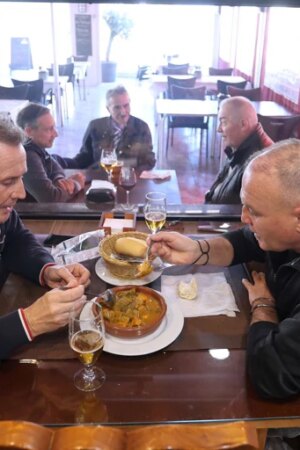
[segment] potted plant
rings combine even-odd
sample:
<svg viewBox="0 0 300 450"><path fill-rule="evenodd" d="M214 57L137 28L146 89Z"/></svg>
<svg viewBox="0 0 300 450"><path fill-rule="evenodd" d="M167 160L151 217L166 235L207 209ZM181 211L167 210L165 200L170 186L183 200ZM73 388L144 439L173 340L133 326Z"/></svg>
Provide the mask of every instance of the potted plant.
<svg viewBox="0 0 300 450"><path fill-rule="evenodd" d="M115 81L116 77L116 67L117 63L110 60L110 56L111 52L112 44L116 36L119 36L120 38L127 39L133 26L132 20L127 17L126 14L122 14L114 10L110 10L105 13L103 17L110 30L109 40L106 52L106 59L102 63L102 82L111 82Z"/></svg>

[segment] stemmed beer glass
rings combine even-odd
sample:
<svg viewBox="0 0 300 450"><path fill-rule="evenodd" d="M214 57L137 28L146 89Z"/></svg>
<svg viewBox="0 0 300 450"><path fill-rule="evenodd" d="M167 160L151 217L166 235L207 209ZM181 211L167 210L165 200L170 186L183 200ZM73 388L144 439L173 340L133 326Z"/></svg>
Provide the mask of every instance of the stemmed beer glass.
<svg viewBox="0 0 300 450"><path fill-rule="evenodd" d="M111 175L113 166L117 164L117 156L116 151L113 147L113 149L102 149L101 153L100 162L100 166L102 166L108 175L108 179L111 180Z"/></svg>
<svg viewBox="0 0 300 450"><path fill-rule="evenodd" d="M79 390L86 391L93 391L101 387L105 380L105 372L100 368L94 366L100 355L103 349L105 341L105 330L101 307L98 303L90 301L85 301L79 313L75 308L71 311L69 319L69 342L70 346L77 356L79 361L85 366L74 375L74 384Z"/></svg>
<svg viewBox="0 0 300 450"><path fill-rule="evenodd" d="M167 213L166 196L164 193L158 192L150 192L146 194L145 201L144 209L145 221L147 226L153 235L160 230L165 225Z"/></svg>

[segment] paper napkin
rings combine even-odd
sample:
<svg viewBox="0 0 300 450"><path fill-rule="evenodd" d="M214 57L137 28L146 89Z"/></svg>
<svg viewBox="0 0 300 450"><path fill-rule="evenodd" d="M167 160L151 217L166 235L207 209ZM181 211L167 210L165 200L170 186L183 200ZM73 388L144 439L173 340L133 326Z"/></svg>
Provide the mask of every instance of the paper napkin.
<svg viewBox="0 0 300 450"><path fill-rule="evenodd" d="M196 280L198 287L198 294L196 299L190 300L180 299L178 292L178 283L181 281L188 281L191 279L192 275L169 276L165 275L162 276L161 287L161 291L163 296L178 302L185 317L209 316L216 315L226 315L233 318L239 310L236 304L232 290L223 273L198 273L193 275Z"/></svg>
<svg viewBox="0 0 300 450"><path fill-rule="evenodd" d="M161 171L157 172L153 171L144 171L140 174L140 178L143 179L153 179L162 180L167 179L171 177L171 172L169 171Z"/></svg>

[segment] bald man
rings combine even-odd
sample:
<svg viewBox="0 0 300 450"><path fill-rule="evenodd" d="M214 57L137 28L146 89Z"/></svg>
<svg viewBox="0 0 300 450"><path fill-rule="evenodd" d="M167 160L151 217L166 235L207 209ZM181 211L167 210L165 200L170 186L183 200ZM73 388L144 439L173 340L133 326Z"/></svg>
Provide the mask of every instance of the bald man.
<svg viewBox="0 0 300 450"><path fill-rule="evenodd" d="M270 146L273 142L270 137L266 134L258 120L255 108L247 98L243 97L233 97L224 100L221 104L218 117L219 121L218 132L222 134L225 147L224 151L227 156L227 160L223 168L219 173L215 181L205 196L205 203L222 204L237 204L241 202L240 197L241 183L244 170L250 157L256 152L262 149Z"/></svg>

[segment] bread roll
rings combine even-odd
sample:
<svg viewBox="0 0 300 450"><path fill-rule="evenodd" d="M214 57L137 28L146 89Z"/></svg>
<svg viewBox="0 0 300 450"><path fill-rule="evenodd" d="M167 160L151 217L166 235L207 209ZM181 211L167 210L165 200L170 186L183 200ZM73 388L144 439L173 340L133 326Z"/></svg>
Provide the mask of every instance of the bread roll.
<svg viewBox="0 0 300 450"><path fill-rule="evenodd" d="M137 257L141 257L141 258L145 257L147 248L147 245L145 241L141 239L139 239L132 237L122 237L118 239L117 239L115 243L115 250L117 253L129 256Z"/></svg>
<svg viewBox="0 0 300 450"><path fill-rule="evenodd" d="M196 280L193 276L189 282L181 281L178 284L178 293L181 298L189 300L192 300L196 298L198 293L198 288Z"/></svg>

